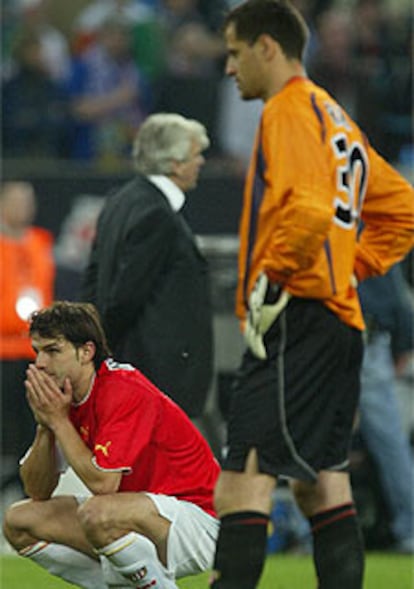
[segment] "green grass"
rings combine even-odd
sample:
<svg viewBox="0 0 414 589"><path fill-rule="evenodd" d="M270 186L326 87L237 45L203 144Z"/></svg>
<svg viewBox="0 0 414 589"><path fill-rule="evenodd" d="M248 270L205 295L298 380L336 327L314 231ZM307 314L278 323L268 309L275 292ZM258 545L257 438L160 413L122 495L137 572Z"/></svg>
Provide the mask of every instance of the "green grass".
<svg viewBox="0 0 414 589"><path fill-rule="evenodd" d="M310 557L282 554L268 557L263 576L260 585L260 589L316 589L316 582ZM412 557L380 553L368 553L364 589L414 589L414 563ZM72 586L48 574L29 560L12 556L0 556L0 589L68 589ZM178 582L180 589L206 589L209 575L205 574L196 577L187 578Z"/></svg>

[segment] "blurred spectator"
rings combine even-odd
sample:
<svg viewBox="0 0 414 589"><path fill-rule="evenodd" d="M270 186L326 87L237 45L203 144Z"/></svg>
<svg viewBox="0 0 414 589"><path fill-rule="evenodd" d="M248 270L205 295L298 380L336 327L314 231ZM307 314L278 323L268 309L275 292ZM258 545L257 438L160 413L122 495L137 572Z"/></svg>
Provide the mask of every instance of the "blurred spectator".
<svg viewBox="0 0 414 589"><path fill-rule="evenodd" d="M414 43L414 33L412 16L408 13L401 12L389 16L389 38L388 51L385 61L385 71L381 86L379 98L381 106L380 124L383 130L383 143L380 147L386 158L395 161L399 160L402 165L410 163L404 161L405 153L411 153L411 166L414 164L413 155L413 77Z"/></svg>
<svg viewBox="0 0 414 589"><path fill-rule="evenodd" d="M398 54L402 55L408 68L409 54L408 50L409 44L410 18L408 13L405 19L406 32L402 33L401 27L396 28L399 32L395 35L393 29L395 22L390 17L386 2L382 0L357 0L353 13L354 37L354 58L356 77L356 94L355 115L359 124L368 135L372 144L388 159L395 161L398 155L398 149L390 149L390 128L387 133L384 117L384 109L388 109L387 101L390 97L394 103L399 102L404 104L408 103L407 116L412 108L409 89L410 83L407 78L408 70L400 77L400 72L396 75L397 62L396 58Z"/></svg>
<svg viewBox="0 0 414 589"><path fill-rule="evenodd" d="M0 42L2 63L1 74L1 79L4 80L11 76L13 67L11 54L12 52L12 47L14 43L14 38L16 34L16 28L18 24L17 16L15 6L12 0L3 0L1 7L1 29Z"/></svg>
<svg viewBox="0 0 414 589"><path fill-rule="evenodd" d="M202 17L204 22L211 31L217 33L220 31L223 20L224 15L228 8L229 4L228 0L198 0L197 6L200 13Z"/></svg>
<svg viewBox="0 0 414 589"><path fill-rule="evenodd" d="M48 9L50 0L16 0L12 2L5 0L2 7L2 76L6 79L12 74L16 66L12 54L13 39L23 32L30 32L38 36L41 44L41 56L46 71L55 82L62 82L66 80L69 73L70 61L70 50L68 41L63 33L49 22Z"/></svg>
<svg viewBox="0 0 414 589"><path fill-rule="evenodd" d="M101 26L111 17L122 18L130 25L132 40L132 54L139 68L153 84L163 72L165 63L165 44L163 28L156 10L161 0L95 0L87 5L76 18L73 27L73 50L76 55L80 54L97 40L98 32Z"/></svg>
<svg viewBox="0 0 414 589"><path fill-rule="evenodd" d="M87 4L77 17L74 24L74 31L73 46L75 53L80 53L93 43L97 41L98 33L103 24L112 18L122 18L132 26L152 19L154 15L154 10L152 10L148 2L141 0L94 0Z"/></svg>
<svg viewBox="0 0 414 589"><path fill-rule="evenodd" d="M86 267L89 257L92 243L95 236L97 219L104 203L105 198L93 195L82 194L75 199L68 215L64 220L54 250L56 265L55 298L59 300L80 300L80 284L82 274Z"/></svg>
<svg viewBox="0 0 414 589"><path fill-rule="evenodd" d="M138 66L150 81L153 87L154 94L159 80L164 73L166 65L166 42L163 25L159 18L154 13L153 17L133 24L132 33L133 55Z"/></svg>
<svg viewBox="0 0 414 589"><path fill-rule="evenodd" d="M0 359L2 434L1 446L2 456L2 489L17 476L18 460L28 448L34 435L34 422L26 401L24 389L25 372L27 365L35 356L32 349L27 327L27 320L31 312L51 303L53 298L53 287L55 270L52 249L52 235L44 229L32 225L36 210L36 199L32 185L24 182L9 182L2 185L0 192L0 265L2 269L0 273Z"/></svg>
<svg viewBox="0 0 414 589"><path fill-rule="evenodd" d="M414 508L412 490L414 479L413 456L409 438L402 425L402 420L396 388L396 379L401 373L414 350L414 320L413 293L404 279L400 265L394 267L385 276L366 280L358 287L367 328L368 338L363 362L360 405L360 432L365 444L377 467L382 493L390 516L396 551L414 554Z"/></svg>
<svg viewBox="0 0 414 589"><path fill-rule="evenodd" d="M155 107L157 111L177 112L185 116L196 119L205 125L212 140L213 148L216 143L216 134L219 82L222 77L221 59L224 55L224 46L221 35L209 28L199 9L198 0L163 0L160 15L164 29L166 52L166 69L159 92L158 100Z"/></svg>
<svg viewBox="0 0 414 589"><path fill-rule="evenodd" d="M38 33L31 31L21 31L14 40L13 56L16 67L11 77L3 83L2 96L2 115L3 157L63 157L67 154L68 132L68 111L67 98L61 87L51 79L44 62L41 41Z"/></svg>
<svg viewBox="0 0 414 589"><path fill-rule="evenodd" d="M16 8L22 31L31 31L39 36L41 47L41 56L46 69L52 79L58 82L62 82L66 80L69 74L70 62L70 53L69 44L64 34L61 32L49 22L47 9L49 0L16 0Z"/></svg>
<svg viewBox="0 0 414 589"><path fill-rule="evenodd" d="M377 150L390 161L405 163L412 153L412 110L413 98L412 75L412 56L413 47L412 20L407 9L391 10L391 3L381 0L357 0L351 10L345 2L339 3L321 12L317 11L315 16L311 7L308 12L315 21L315 28L312 50L308 53L307 68L310 77L325 88L350 112Z"/></svg>
<svg viewBox="0 0 414 589"><path fill-rule="evenodd" d="M85 7L76 18L73 28L73 50L76 55L80 54L97 41L98 32L104 23L112 18L118 19L122 18L129 24L131 33L131 53L137 65L145 76L153 83L163 71L165 63L165 43L162 26L156 10L159 0L94 0Z"/></svg>
<svg viewBox="0 0 414 589"><path fill-rule="evenodd" d="M310 36L308 40L307 46L305 49L305 64L312 57L318 42L318 33L316 24L323 13L331 10L336 0L292 0L292 4L299 10L305 19L310 31Z"/></svg>
<svg viewBox="0 0 414 589"><path fill-rule="evenodd" d="M223 55L222 37L217 33L226 7L225 0L166 0L157 1L158 10L152 18L134 25L134 53L137 63L150 78L154 84L156 95L161 97L157 101L155 109L161 111L181 111L204 121L211 130L215 114L211 112L216 106L215 81L211 85L209 80L213 73L215 78L221 74L217 59ZM194 101L184 95L187 84L183 79L192 78L195 85L191 91L197 90L198 84L204 85L205 98L201 93ZM202 78L199 84L197 78ZM175 96L177 89L180 93Z"/></svg>
<svg viewBox="0 0 414 589"><path fill-rule="evenodd" d="M166 31L168 47L167 58L169 71L177 76L190 77L198 77L202 71L206 76L217 71L217 59L224 55L224 47L222 39L208 28L201 13L198 9L198 0L163 0L163 6L162 17Z"/></svg>
<svg viewBox="0 0 414 589"><path fill-rule="evenodd" d="M106 167L122 161L129 153L133 137L150 107L150 94L147 82L135 63L132 54L131 31L128 22L122 17L111 17L100 26L97 41L78 57L74 58L69 88L71 111L74 122L74 136L72 154L73 158L101 161Z"/></svg>
<svg viewBox="0 0 414 589"><path fill-rule="evenodd" d="M292 3L303 15L307 22L307 24L312 26L312 23L316 22L321 14L331 9L334 5L339 3L335 0L292 0Z"/></svg>
<svg viewBox="0 0 414 589"><path fill-rule="evenodd" d="M353 24L349 13L337 8L333 8L322 13L317 21L317 29L315 49L309 56L307 67L310 78L327 89L353 118L355 114L355 79L352 47L353 49Z"/></svg>

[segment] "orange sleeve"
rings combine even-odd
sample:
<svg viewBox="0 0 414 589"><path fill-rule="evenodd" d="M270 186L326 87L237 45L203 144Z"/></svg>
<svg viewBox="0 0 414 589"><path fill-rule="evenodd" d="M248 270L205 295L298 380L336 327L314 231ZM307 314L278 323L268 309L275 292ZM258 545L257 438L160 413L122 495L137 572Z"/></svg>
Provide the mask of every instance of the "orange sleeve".
<svg viewBox="0 0 414 589"><path fill-rule="evenodd" d="M369 150L370 170L370 177L362 213L362 220L364 224L356 249L355 270L358 280L362 280L368 277L383 274L394 264L405 256L408 251L414 247L414 191L412 186L377 153L371 146Z"/></svg>

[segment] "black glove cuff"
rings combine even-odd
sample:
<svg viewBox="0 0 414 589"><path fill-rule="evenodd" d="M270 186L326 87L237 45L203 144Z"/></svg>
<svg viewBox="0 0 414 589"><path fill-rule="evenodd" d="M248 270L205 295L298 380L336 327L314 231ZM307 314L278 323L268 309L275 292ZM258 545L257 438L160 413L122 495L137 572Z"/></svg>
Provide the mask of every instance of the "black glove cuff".
<svg viewBox="0 0 414 589"><path fill-rule="evenodd" d="M266 304L275 304L278 300L280 296L282 289L282 287L277 283L269 283L268 286L265 297L264 302Z"/></svg>

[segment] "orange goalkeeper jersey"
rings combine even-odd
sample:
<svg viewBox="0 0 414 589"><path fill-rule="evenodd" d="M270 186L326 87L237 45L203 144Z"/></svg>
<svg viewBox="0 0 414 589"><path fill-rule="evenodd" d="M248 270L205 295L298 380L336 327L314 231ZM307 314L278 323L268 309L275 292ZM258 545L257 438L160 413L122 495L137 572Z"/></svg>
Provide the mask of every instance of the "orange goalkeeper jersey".
<svg viewBox="0 0 414 589"><path fill-rule="evenodd" d="M353 285L352 275L360 279L384 273L396 262L404 257L414 244L414 191L408 182L376 153L360 130L328 93L306 78L295 78L265 104L246 181L243 210L240 223L239 279L237 294L236 311L241 320L245 318L249 293L261 271L265 271L271 280L281 283L293 296L319 299L345 323L358 329L364 329L364 324L357 293Z"/></svg>

